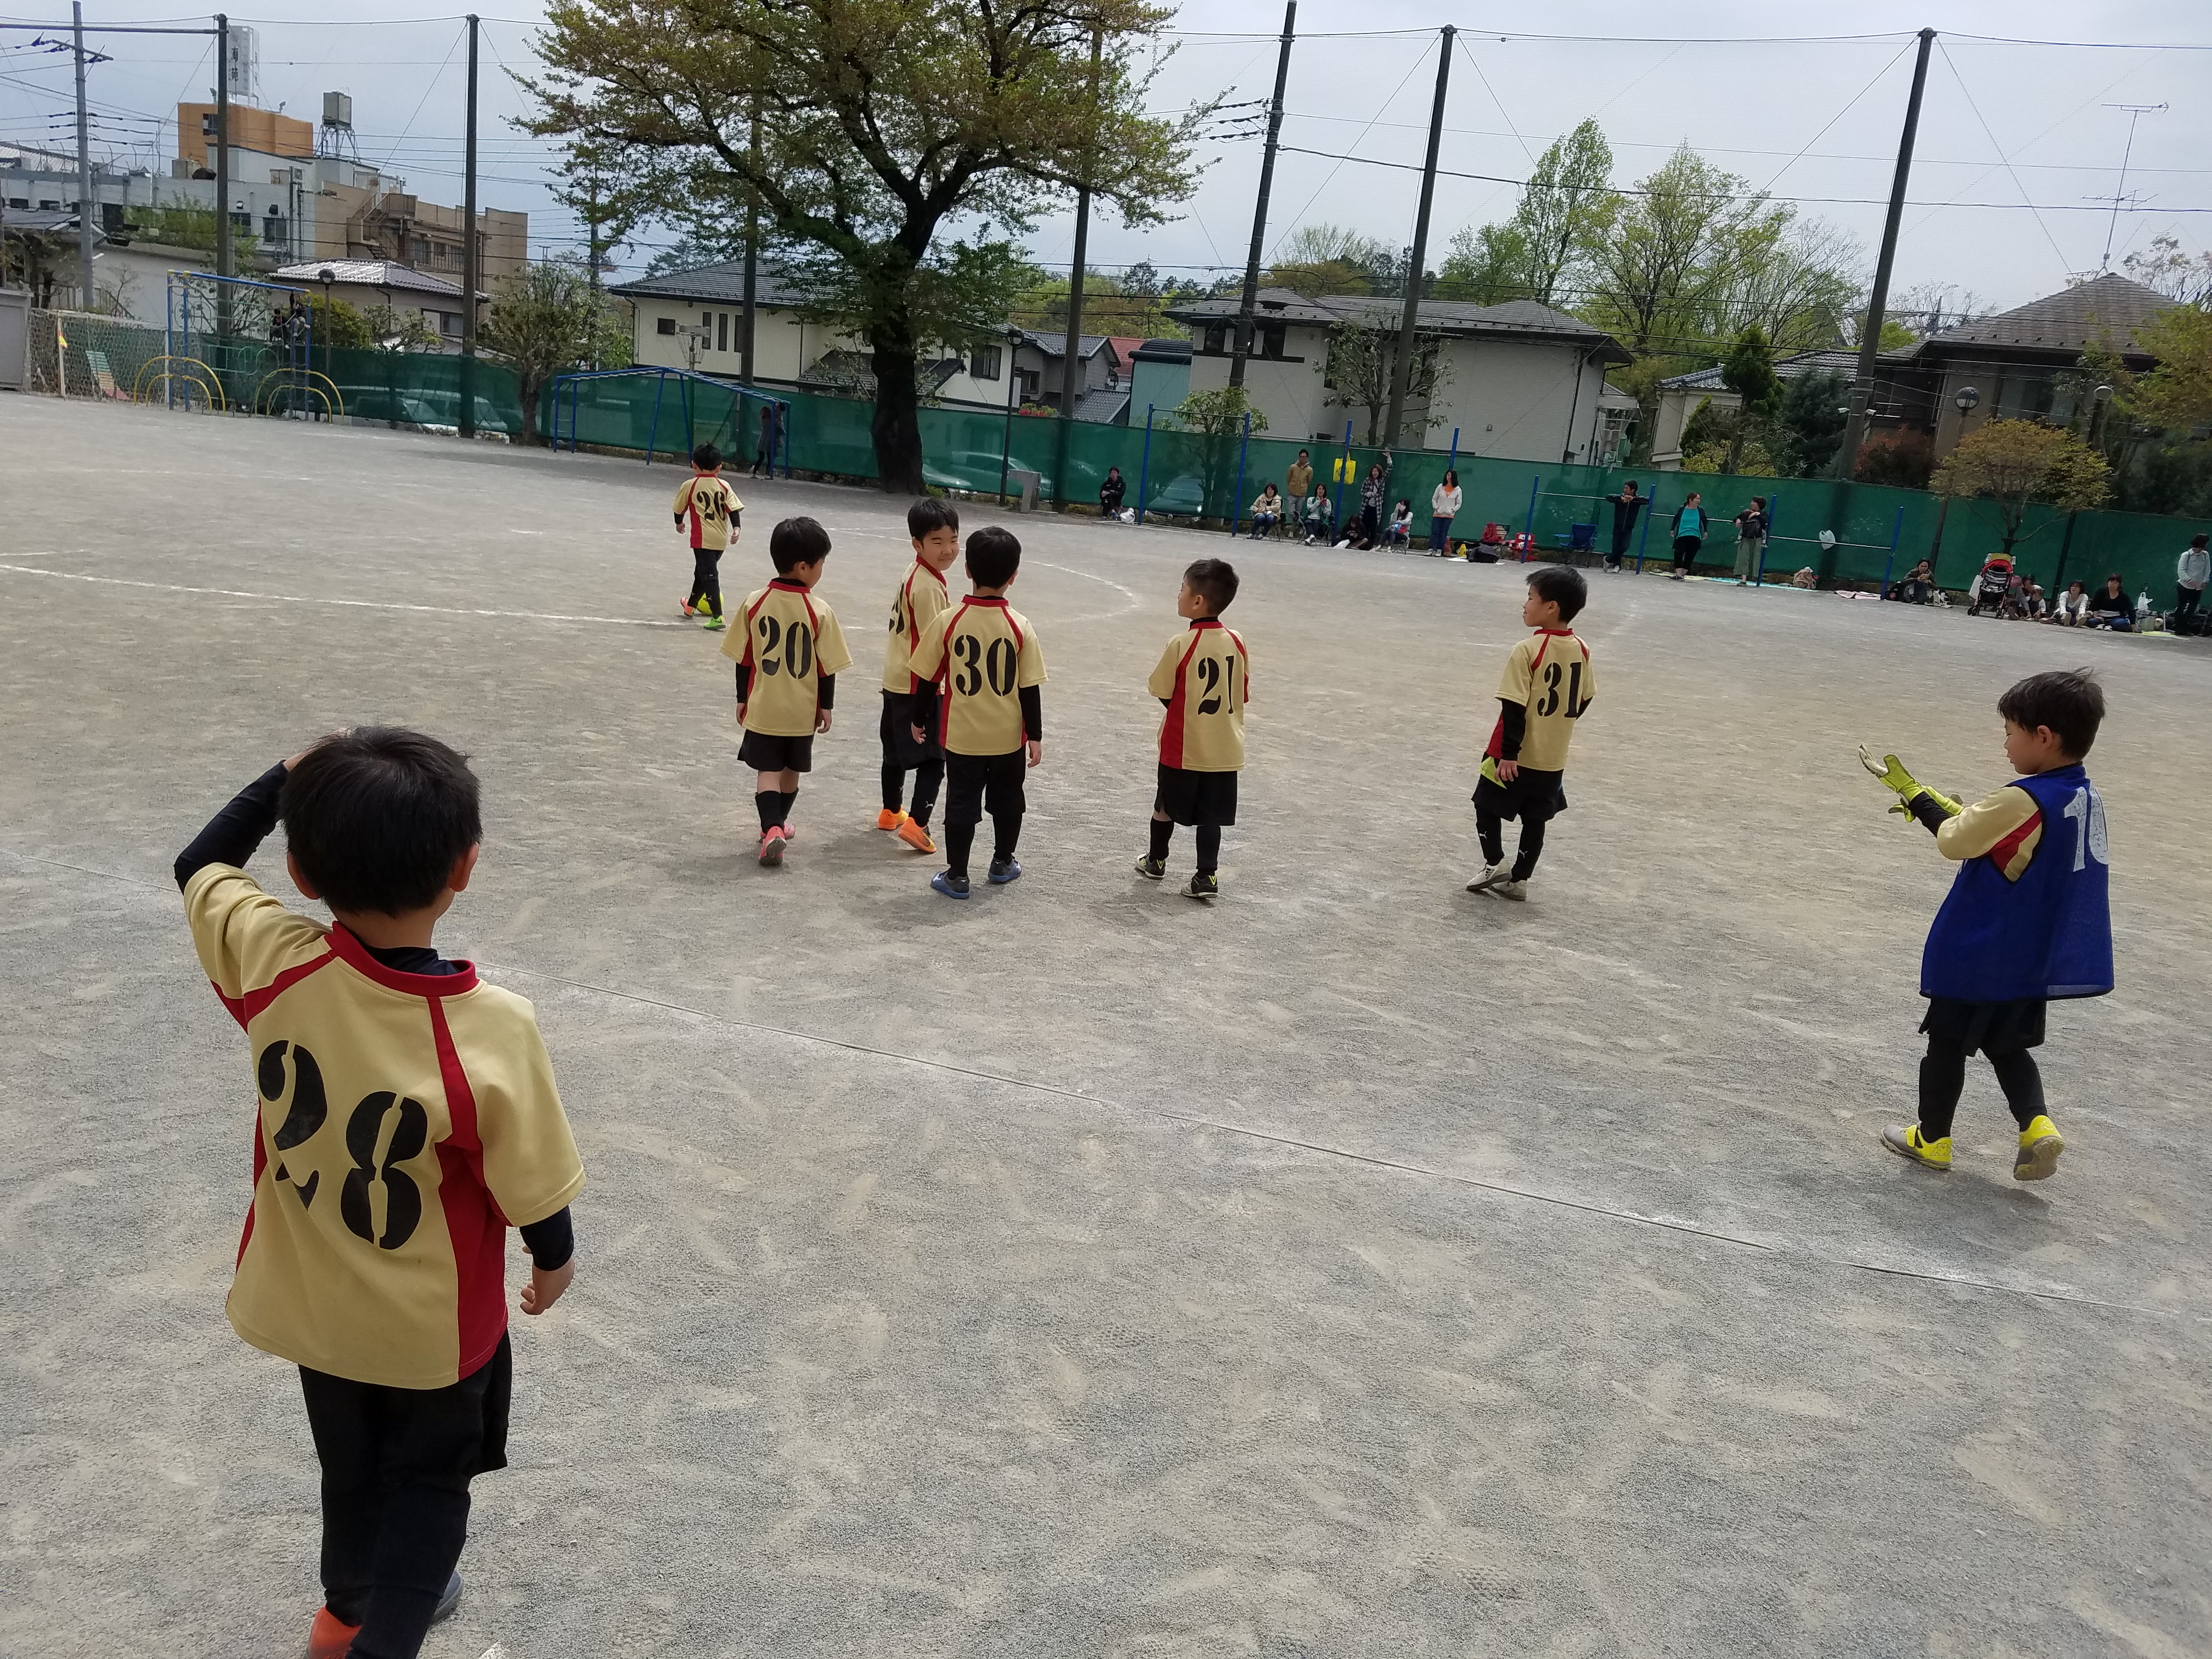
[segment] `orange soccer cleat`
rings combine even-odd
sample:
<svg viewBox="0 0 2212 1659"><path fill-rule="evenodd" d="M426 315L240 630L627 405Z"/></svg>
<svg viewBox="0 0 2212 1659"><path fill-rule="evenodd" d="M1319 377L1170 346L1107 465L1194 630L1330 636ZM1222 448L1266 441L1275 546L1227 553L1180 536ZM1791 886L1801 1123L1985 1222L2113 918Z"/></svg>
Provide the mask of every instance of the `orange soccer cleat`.
<svg viewBox="0 0 2212 1659"><path fill-rule="evenodd" d="M879 811L876 823L877 829L883 831L897 831L907 820L907 814L891 808L884 808Z"/></svg>
<svg viewBox="0 0 2212 1659"><path fill-rule="evenodd" d="M909 816L903 815L896 830L898 839L916 851L926 854L933 854L937 851L937 846L925 825L915 821Z"/></svg>
<svg viewBox="0 0 2212 1659"><path fill-rule="evenodd" d="M360 1627L343 1624L325 1607L318 1610L312 1626L307 1650L307 1659L344 1659Z"/></svg>

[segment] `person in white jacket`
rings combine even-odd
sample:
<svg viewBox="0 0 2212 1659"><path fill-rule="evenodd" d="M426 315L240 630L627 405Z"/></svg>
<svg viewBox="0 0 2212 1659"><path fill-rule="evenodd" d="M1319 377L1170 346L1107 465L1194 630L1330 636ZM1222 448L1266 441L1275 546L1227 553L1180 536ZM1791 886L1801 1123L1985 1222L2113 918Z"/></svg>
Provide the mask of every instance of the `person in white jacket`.
<svg viewBox="0 0 2212 1659"><path fill-rule="evenodd" d="M2212 549L2208 549L2208 535L2199 532L2179 556L2177 569L2177 595L2173 615L2169 623L2169 630L2177 634L2192 631L2202 625L2202 603L2208 580L2212 580Z"/></svg>
<svg viewBox="0 0 2212 1659"><path fill-rule="evenodd" d="M1449 553L1450 524L1462 508L1462 495L1455 470L1447 470L1442 483L1432 492L1431 505L1432 517L1429 532L1428 550L1434 555L1445 556Z"/></svg>

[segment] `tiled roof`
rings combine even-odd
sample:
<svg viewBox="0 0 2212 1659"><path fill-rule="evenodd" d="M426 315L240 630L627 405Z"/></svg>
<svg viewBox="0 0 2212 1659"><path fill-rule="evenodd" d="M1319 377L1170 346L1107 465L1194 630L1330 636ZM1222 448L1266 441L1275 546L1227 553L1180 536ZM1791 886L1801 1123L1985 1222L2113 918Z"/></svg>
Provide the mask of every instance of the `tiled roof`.
<svg viewBox="0 0 2212 1659"><path fill-rule="evenodd" d="M1856 374L1858 358L1856 350L1834 349L1800 353L1778 360L1773 366L1777 378L1786 381L1813 374L1837 373L1848 376ZM1662 390L1726 391L1721 366L1717 365L1666 379L1658 383ZM1890 352L1877 354L1877 364L1896 365L1907 360L1908 353Z"/></svg>
<svg viewBox="0 0 2212 1659"><path fill-rule="evenodd" d="M1024 328L1017 331L1026 343L1048 357L1057 359L1064 356L1066 337L1066 330L1043 331ZM1108 337L1085 335L1079 337L1079 358L1087 361L1102 349L1110 347L1111 342Z"/></svg>
<svg viewBox="0 0 2212 1659"><path fill-rule="evenodd" d="M676 271L660 273L611 287L607 291L617 297L713 301L719 303L742 304L744 295L744 262L725 261ZM803 303L810 297L799 285L780 274L759 268L755 277L756 306L787 307Z"/></svg>
<svg viewBox="0 0 2212 1659"><path fill-rule="evenodd" d="M1085 392L1079 397L1074 409L1074 418L1079 421L1112 424L1121 420L1127 410L1131 393L1126 389L1109 389L1103 388Z"/></svg>
<svg viewBox="0 0 2212 1659"><path fill-rule="evenodd" d="M1424 300L1417 303L1416 326L1423 331L1466 337L1493 337L1579 342L1600 351L1609 362L1629 362L1632 357L1601 329L1538 301L1524 299L1485 306L1460 301ZM1377 329L1395 328L1403 316L1403 300L1384 296L1332 295L1310 301L1286 289L1261 289L1256 316L1261 322L1283 321L1325 327L1349 320ZM1174 307L1166 313L1179 321L1215 322L1234 318L1242 307L1239 296L1224 295Z"/></svg>
<svg viewBox="0 0 2212 1659"><path fill-rule="evenodd" d="M278 268L273 274L281 282L319 284L327 271L332 283L404 290L458 299L463 292L460 283L392 261L329 260L295 264Z"/></svg>
<svg viewBox="0 0 2212 1659"><path fill-rule="evenodd" d="M2152 316L2173 307L2175 301L2128 277L2109 273L2007 312L1965 322L1932 336L1917 348L1921 355L1946 356L1950 347L2015 348L2077 354L2086 346L2108 334L2124 349L2133 347L2135 329Z"/></svg>

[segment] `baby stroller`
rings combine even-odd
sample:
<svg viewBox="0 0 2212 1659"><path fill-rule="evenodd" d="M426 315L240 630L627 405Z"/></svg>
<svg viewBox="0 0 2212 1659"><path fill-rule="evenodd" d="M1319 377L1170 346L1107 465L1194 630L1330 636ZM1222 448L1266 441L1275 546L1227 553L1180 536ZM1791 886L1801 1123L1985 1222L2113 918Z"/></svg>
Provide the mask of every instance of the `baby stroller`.
<svg viewBox="0 0 2212 1659"><path fill-rule="evenodd" d="M2000 611L2008 594L2017 594L2020 580L2008 556L2001 554L1991 557L1972 580L1969 587L1967 615L1979 615L1984 609Z"/></svg>

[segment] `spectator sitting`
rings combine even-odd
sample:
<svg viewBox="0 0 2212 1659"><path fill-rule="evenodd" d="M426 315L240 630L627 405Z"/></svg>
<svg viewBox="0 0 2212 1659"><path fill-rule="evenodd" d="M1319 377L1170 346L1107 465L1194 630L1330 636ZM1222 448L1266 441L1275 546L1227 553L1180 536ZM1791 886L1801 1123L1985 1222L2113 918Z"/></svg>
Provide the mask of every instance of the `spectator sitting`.
<svg viewBox="0 0 2212 1659"><path fill-rule="evenodd" d="M2105 628L2115 631L2133 631L2133 605L2124 592L2123 579L2117 572L2108 575L2103 590L2090 599L2086 620L2090 626Z"/></svg>
<svg viewBox="0 0 2212 1659"><path fill-rule="evenodd" d="M1253 525L1250 535L1252 539L1261 539L1271 535L1282 520L1285 503L1274 483L1271 481L1265 483L1261 494L1251 505Z"/></svg>
<svg viewBox="0 0 2212 1659"><path fill-rule="evenodd" d="M1304 520L1305 534L1304 540L1305 545L1327 544L1333 541L1331 503L1328 495L1317 486L1306 503Z"/></svg>
<svg viewBox="0 0 2212 1659"><path fill-rule="evenodd" d="M2021 575L2017 592L2008 592L2005 614L2020 619L2038 620L2044 615L2045 605L2044 591L2031 575Z"/></svg>
<svg viewBox="0 0 2212 1659"><path fill-rule="evenodd" d="M1890 598L1903 602L1924 605L1930 603L1934 591L1934 576L1930 562L1923 557L1892 590Z"/></svg>
<svg viewBox="0 0 2212 1659"><path fill-rule="evenodd" d="M2067 626L2079 626L2086 620L2089 604L2089 598L2081 581L2075 580L2069 583L2065 592L2057 597L2049 613L2043 620Z"/></svg>
<svg viewBox="0 0 2212 1659"><path fill-rule="evenodd" d="M1126 492L1126 484L1116 466L1109 466L1109 471L1099 489L1099 500L1103 516L1110 518L1119 516Z"/></svg>
<svg viewBox="0 0 2212 1659"><path fill-rule="evenodd" d="M1385 545L1410 550L1411 511L1409 500L1401 499L1395 505L1385 536Z"/></svg>

